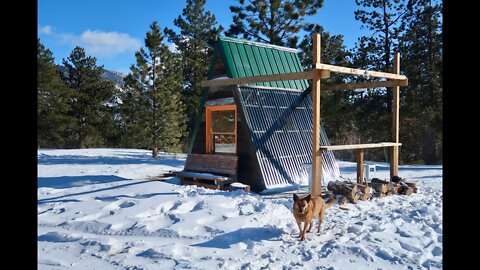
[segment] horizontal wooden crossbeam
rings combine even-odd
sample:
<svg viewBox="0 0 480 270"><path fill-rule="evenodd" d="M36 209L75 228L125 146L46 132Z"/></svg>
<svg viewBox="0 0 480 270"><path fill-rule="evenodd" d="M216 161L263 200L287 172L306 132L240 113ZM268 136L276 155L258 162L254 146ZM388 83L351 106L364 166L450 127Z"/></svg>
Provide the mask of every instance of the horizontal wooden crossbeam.
<svg viewBox="0 0 480 270"><path fill-rule="evenodd" d="M333 150L331 151L338 150L359 149L373 148L390 147L395 146L399 146L403 145L401 143L385 142L380 142L382 143L362 144L344 145L324 146L320 146L321 151L322 150Z"/></svg>
<svg viewBox="0 0 480 270"><path fill-rule="evenodd" d="M385 81L379 81L367 82L353 83L349 83L330 85L322 85L322 90L347 90L356 89L367 88L386 87L403 86L407 86L408 84L408 80L389 80Z"/></svg>
<svg viewBox="0 0 480 270"><path fill-rule="evenodd" d="M407 80L407 76L397 74L374 71L371 71L359 69L344 67L338 66L319 63L318 63L314 65L316 69L327 70L334 72L355 75L359 75L366 76L383 78L390 79L403 80Z"/></svg>
<svg viewBox="0 0 480 270"><path fill-rule="evenodd" d="M255 76L249 77L233 78L212 80L202 81L202 87L223 86L228 85L239 85L249 83L264 82L279 81L294 80L311 79L313 76L311 71L307 71L303 72L298 72L279 74L269 75Z"/></svg>
<svg viewBox="0 0 480 270"><path fill-rule="evenodd" d="M390 79L386 81L356 83L332 85L328 86L329 85L322 86L322 89L327 90L342 90L364 88L381 87L408 86L408 81L406 76L397 74L364 70L318 63L317 63L314 70L307 71L268 75L257 76L236 78L230 78L202 81L202 87L225 86L228 85L238 85L250 83L266 82L279 81L313 79L313 74L318 69L321 74L321 78L326 78L330 77L330 73L333 72L356 75L376 77Z"/></svg>
<svg viewBox="0 0 480 270"><path fill-rule="evenodd" d="M270 75L250 77L237 78L233 78L217 80L213 80L203 81L202 84L203 87L219 86L232 85L237 85L256 82L281 81L286 80L311 79L311 70L306 72L302 72L283 74ZM322 89L327 91L332 90L348 90L364 88L389 87L400 86L408 86L408 80L388 80L386 81L363 82L359 83L350 83L330 85L322 85ZM322 77L330 75L326 72L325 72Z"/></svg>

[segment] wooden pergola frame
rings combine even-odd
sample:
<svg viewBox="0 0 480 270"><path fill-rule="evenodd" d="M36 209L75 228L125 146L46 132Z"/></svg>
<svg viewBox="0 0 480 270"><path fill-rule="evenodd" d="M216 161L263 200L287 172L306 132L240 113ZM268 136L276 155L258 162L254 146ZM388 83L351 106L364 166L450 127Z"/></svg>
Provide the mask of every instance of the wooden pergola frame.
<svg viewBox="0 0 480 270"><path fill-rule="evenodd" d="M379 72L325 64L321 64L321 41L320 34L313 35L313 69L309 71L259 76L202 81L202 86L207 87L248 84L247 83L293 80L312 79L312 99L313 103L312 116L312 176L313 180L311 193L317 195L321 194L322 164L322 150L336 150L357 149L357 183L363 183L363 169L364 149L371 148L392 147L390 162L390 177L398 175L398 166L399 142L399 94L400 86L408 86L408 80L406 76L400 74L400 54L396 51L394 61L394 73ZM320 90L347 90L363 88L373 88L375 87L393 87L392 135L392 142L386 142L366 144L323 146L320 145ZM332 85L321 85L320 79L330 77L331 72L372 77L383 78L388 80L381 81L354 83L347 83Z"/></svg>

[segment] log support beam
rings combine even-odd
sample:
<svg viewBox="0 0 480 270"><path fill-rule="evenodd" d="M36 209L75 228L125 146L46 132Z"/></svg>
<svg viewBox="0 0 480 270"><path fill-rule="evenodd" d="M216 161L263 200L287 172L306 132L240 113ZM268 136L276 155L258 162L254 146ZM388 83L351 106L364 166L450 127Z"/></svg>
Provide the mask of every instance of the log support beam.
<svg viewBox="0 0 480 270"><path fill-rule="evenodd" d="M392 124L392 128L391 132L392 136L392 142L399 143L399 109L400 89L398 85L393 88L393 99ZM390 162L390 177L398 176L398 172L399 148L398 146L393 146L392 148ZM400 53L396 51L394 59L394 73L400 74Z"/></svg>
<svg viewBox="0 0 480 270"><path fill-rule="evenodd" d="M312 190L311 192L313 196L321 195L322 190L322 185L321 187L322 179L322 151L320 148L320 91L321 87L320 82L322 72L320 70L316 70L313 75L312 84L312 91L311 93L313 106L312 111ZM314 34L313 39L313 65L319 64L321 61L321 39L320 34Z"/></svg>
<svg viewBox="0 0 480 270"><path fill-rule="evenodd" d="M357 149L357 183L359 184L363 184L364 166L363 167L364 159L364 149Z"/></svg>

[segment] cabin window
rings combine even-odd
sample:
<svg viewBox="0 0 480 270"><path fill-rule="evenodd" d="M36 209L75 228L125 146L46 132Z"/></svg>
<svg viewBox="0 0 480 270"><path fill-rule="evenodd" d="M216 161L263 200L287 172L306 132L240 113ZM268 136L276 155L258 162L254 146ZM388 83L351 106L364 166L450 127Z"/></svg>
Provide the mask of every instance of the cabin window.
<svg viewBox="0 0 480 270"><path fill-rule="evenodd" d="M237 150L237 116L236 105L223 105L219 106L206 106L206 154L236 154Z"/></svg>

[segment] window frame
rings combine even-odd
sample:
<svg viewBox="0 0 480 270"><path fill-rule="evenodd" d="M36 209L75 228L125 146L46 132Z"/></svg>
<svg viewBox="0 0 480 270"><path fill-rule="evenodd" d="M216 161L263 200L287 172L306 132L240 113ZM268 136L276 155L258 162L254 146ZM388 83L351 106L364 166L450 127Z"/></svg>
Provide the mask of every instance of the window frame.
<svg viewBox="0 0 480 270"><path fill-rule="evenodd" d="M237 123L238 119L237 112L237 106L234 104L230 105L226 105L206 106L206 154L230 154L228 153L215 153L214 145L215 147L214 138L215 135L234 135L235 140L234 145L235 143L235 150L234 155L237 155L237 144L238 138ZM217 111L234 111L234 132L213 132L212 127L212 121L211 117L212 112L216 112Z"/></svg>

